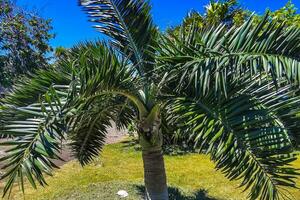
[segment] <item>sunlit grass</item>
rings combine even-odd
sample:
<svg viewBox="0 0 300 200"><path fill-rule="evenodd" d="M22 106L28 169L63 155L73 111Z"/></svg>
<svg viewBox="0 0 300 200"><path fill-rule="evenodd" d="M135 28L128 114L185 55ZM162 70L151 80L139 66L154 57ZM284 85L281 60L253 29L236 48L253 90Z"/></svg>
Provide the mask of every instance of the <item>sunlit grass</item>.
<svg viewBox="0 0 300 200"><path fill-rule="evenodd" d="M95 199L118 199L116 194L118 190L124 189L129 192L129 197L125 199L141 199L143 191L142 185L143 181L143 173L141 155L140 151L136 151L131 147L126 147L120 142L119 144L107 145L104 150L101 158L88 166L83 168L75 161L70 162L65 165L54 173L54 177L48 177L49 186L45 188L41 188L34 190L28 187L26 191L25 199L32 200L49 200L54 199L58 200ZM241 200L246 199L247 194L242 192L242 188L238 188L239 181L229 181L223 176L221 172L215 170L213 164L206 155L192 154L178 156L165 156L168 180L170 187L170 191L175 199L186 199L190 200L203 199L232 199ZM296 197L300 196L300 189L290 189L291 193ZM23 199L21 192L14 192L13 199ZM300 160L298 159L293 165L300 167ZM300 186L300 178L298 182Z"/></svg>

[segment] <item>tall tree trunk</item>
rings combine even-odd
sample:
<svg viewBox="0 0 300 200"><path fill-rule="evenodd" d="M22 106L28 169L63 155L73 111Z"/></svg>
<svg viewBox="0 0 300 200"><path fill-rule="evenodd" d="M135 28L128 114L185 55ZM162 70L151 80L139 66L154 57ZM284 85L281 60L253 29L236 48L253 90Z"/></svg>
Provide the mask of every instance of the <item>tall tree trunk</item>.
<svg viewBox="0 0 300 200"><path fill-rule="evenodd" d="M163 155L161 149L157 149L155 150L143 150L142 157L143 157L144 167L144 177L146 192L145 197L146 195L146 200L168 200L168 192L166 176Z"/></svg>
<svg viewBox="0 0 300 200"><path fill-rule="evenodd" d="M144 166L144 177L146 192L145 197L146 195L146 200L168 200L168 195L167 180L166 175L163 155L162 150L163 138L160 130L160 126L161 122L159 117L156 113L152 112L147 119L141 121L139 125L139 132L140 142L142 149L142 154ZM154 118L151 114L155 113Z"/></svg>
<svg viewBox="0 0 300 200"><path fill-rule="evenodd" d="M150 113L144 114L141 116L148 116L146 117L142 117L138 125L139 139L142 149L142 154L144 166L145 195L146 200L168 200L168 191L166 174L165 169L164 160L162 150L163 138L160 129L161 124L160 113L160 105L155 105L152 109Z"/></svg>

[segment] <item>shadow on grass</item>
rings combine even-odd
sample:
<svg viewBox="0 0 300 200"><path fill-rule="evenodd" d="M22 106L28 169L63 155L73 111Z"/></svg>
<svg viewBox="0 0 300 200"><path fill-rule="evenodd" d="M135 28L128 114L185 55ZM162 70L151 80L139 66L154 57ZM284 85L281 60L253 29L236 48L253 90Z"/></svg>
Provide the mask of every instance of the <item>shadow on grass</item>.
<svg viewBox="0 0 300 200"><path fill-rule="evenodd" d="M169 196L169 200L218 200L218 199L211 197L208 196L207 191L202 189L193 194L185 194L180 190L177 188L172 187L168 187ZM137 188L141 196L143 196L145 192L145 187L140 185L136 185Z"/></svg>
<svg viewBox="0 0 300 200"><path fill-rule="evenodd" d="M163 151L164 155L172 156L185 155L191 153L195 153L195 150L190 147L182 147L179 145L165 145L167 146L163 146ZM135 150L136 151L140 151L142 150L140 144L139 146L139 142L135 139L129 139L131 140L126 140L121 142L122 146L125 148L131 148Z"/></svg>
<svg viewBox="0 0 300 200"><path fill-rule="evenodd" d="M130 139L122 141L121 142L122 146L125 147L134 147L138 145L139 145L138 140L130 138Z"/></svg>

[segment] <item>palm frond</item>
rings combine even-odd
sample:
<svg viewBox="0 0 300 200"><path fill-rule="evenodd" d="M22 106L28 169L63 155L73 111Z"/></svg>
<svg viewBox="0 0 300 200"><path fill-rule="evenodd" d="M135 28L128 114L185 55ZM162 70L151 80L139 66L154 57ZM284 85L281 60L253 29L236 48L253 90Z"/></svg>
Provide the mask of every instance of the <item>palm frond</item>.
<svg viewBox="0 0 300 200"><path fill-rule="evenodd" d="M11 192L15 182L19 182L20 185L24 193L24 182L26 177L31 185L36 188L36 179L41 186L47 185L43 175L45 173L51 176L51 170L57 166L53 163L53 159L60 159L59 154L60 148L59 141L64 139L66 130L63 122L64 104L62 101L63 97L57 93L53 88L50 88L46 94L42 98L39 103L32 104L24 107L18 107L14 105L6 104L2 108L1 112L5 122L4 126L0 129L0 133L13 139L1 143L0 146L10 146L11 148L7 151L5 156L0 159L0 161L5 163L3 168L7 171L0 179L8 179L4 188L3 196Z"/></svg>
<svg viewBox="0 0 300 200"><path fill-rule="evenodd" d="M76 117L72 123L76 124L69 134L69 138L72 140L71 146L75 153L75 157L79 160L82 165L85 165L92 161L96 156L98 156L104 145L108 129L108 128L112 127L112 123L115 122L118 128L126 128L136 115L132 110L133 108L127 109L128 104L127 99L123 97L107 95L106 93L101 96L99 96L91 102L90 101L88 106L81 106L81 108L76 111ZM82 105L86 103L80 104Z"/></svg>
<svg viewBox="0 0 300 200"><path fill-rule="evenodd" d="M154 55L152 46L155 46L156 29L153 24L150 12L151 7L147 1L141 0L79 0L80 3L90 18L90 21L96 23L94 26L97 30L113 39L112 44L135 64L141 75L152 70L154 61Z"/></svg>
<svg viewBox="0 0 300 200"><path fill-rule="evenodd" d="M80 111L83 114L77 114L74 122L77 126L74 126L74 130L71 131L69 138L71 139L72 143L70 144L74 152L75 156L83 166L87 164L94 159L94 157L98 156L101 150L104 145L107 133L107 129L112 126L111 123L112 123L111 108L102 108L104 109L97 108L88 110Z"/></svg>
<svg viewBox="0 0 300 200"><path fill-rule="evenodd" d="M276 26L276 22L270 22L267 15L257 26L252 19L248 20L242 27L233 27L228 30L226 26L222 24L216 27L207 28L199 30L193 26L188 34L184 32L178 36L173 36L163 37L159 43L160 45L159 50L160 54L158 59L159 63L158 69L162 69L161 73L168 72L165 77L169 80L174 79L173 87L178 88L187 86L189 84L194 84L203 89L202 93L204 96L211 87L226 93L226 86L228 82L235 79L239 79L250 71L254 77L257 73L266 74L271 78L275 84L281 84L281 82L293 84L300 84L300 57L299 53L300 47L300 29L295 27ZM177 77L181 77L179 83ZM164 76L164 73L159 76Z"/></svg>
<svg viewBox="0 0 300 200"><path fill-rule="evenodd" d="M254 26L251 19L238 29L234 27L229 30L223 25L202 30L192 27L188 33L183 31L180 36L163 37L160 43L157 73L157 77L164 77L160 83L162 94L168 94L174 97L168 112L176 114L169 116L169 123L175 125L195 143L195 147L204 149L211 154L211 158L216 162L217 168L222 170L229 179L243 179L242 184L246 190L250 188L250 199L276 199L288 197L279 189L283 186L295 187L295 178L299 173L289 165L296 157L293 152L293 138L299 138L299 97L295 94L298 90L295 86L299 85L300 66L299 49L300 30L292 27L288 28L283 25L275 28L274 22L269 22L267 16L258 26Z"/></svg>
<svg viewBox="0 0 300 200"><path fill-rule="evenodd" d="M14 85L13 92L6 94L5 98L0 99L0 104L12 104L16 106L25 106L31 104L36 103L41 94L45 94L49 89L54 84L58 86L69 85L72 79L72 75L70 67L69 69L61 67L59 68L50 67L46 70L39 70L34 74L27 76L29 77L24 77Z"/></svg>
<svg viewBox="0 0 300 200"><path fill-rule="evenodd" d="M278 89L264 77L257 76L256 79L246 81L232 82L227 88L227 97L216 95L212 89L205 97L197 96L188 96L182 95L182 98L176 98L168 104L168 113L174 113L169 115L169 123L179 126L189 132L189 138L194 142L196 147L210 153L211 157L216 163L216 167L221 170L230 179L242 179L242 185L246 190L251 187L249 195L250 199L274 199L285 198L286 196L280 187L285 186L296 187L294 179L300 174L290 166L291 162L297 159L294 150L290 135L295 135L291 132L297 127L299 130L299 123L287 123L290 118L298 118L300 97L293 95L294 89L290 86L286 86ZM285 111L281 112L283 108Z"/></svg>
<svg viewBox="0 0 300 200"><path fill-rule="evenodd" d="M64 60L60 60L52 70L42 70L16 87L14 92L8 95L2 102L0 113L1 119L0 134L9 137L12 141L1 144L13 147L0 162L6 162L7 173L2 177L7 180L3 194L8 194L17 180L21 183L22 189L25 176L34 187L36 187L36 181L42 185L46 184L42 173L50 174L51 170L55 166L51 159L59 159L60 141L68 137L72 140L71 144L76 156L82 164L87 164L94 156L98 155L104 144L107 129L113 120L119 120L119 125L124 126L134 117L138 110L131 111L137 101L140 107L144 108L143 103L139 101L136 90L140 86L139 80L135 75L131 64L127 61L123 60L103 43L84 43L70 50ZM22 101L27 97L28 101ZM126 121L123 117L129 117Z"/></svg>

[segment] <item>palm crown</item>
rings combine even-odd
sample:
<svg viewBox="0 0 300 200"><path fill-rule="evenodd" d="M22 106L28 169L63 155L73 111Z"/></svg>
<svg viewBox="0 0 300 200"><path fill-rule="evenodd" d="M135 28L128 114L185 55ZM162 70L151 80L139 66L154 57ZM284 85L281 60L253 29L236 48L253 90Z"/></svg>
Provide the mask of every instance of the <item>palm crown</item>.
<svg viewBox="0 0 300 200"><path fill-rule="evenodd" d="M77 45L71 49L50 69L40 71L16 85L14 91L1 101L1 135L12 139L0 145L12 146L5 157L1 158L7 171L1 178L7 180L4 195L10 193L15 182L19 182L23 191L25 178L36 188L36 183L45 185L44 173L51 174L51 169L58 167L53 163L53 159L59 159L60 141L68 139L77 159L84 165L90 162L102 149L108 128L114 121L119 128L126 127L134 121L137 125L140 143L142 147L145 172L146 199L167 199L166 180L161 149L164 129L181 132L200 149L209 153L219 169L230 179L242 179L241 186L245 186L245 190L250 188L249 199L276 199L289 196L280 187L287 186L295 187L294 177L299 173L289 165L295 158L294 147L298 140L300 99L298 92L300 77L300 50L300 29L276 25L266 17L258 25L254 25L251 18L240 27L233 27L229 29L223 25L199 29L192 26L188 32L183 29L179 35L165 35L158 32L151 19L149 2L139 0L82 0L80 3L88 14L96 29L110 37L110 45L103 42L89 42Z"/></svg>

